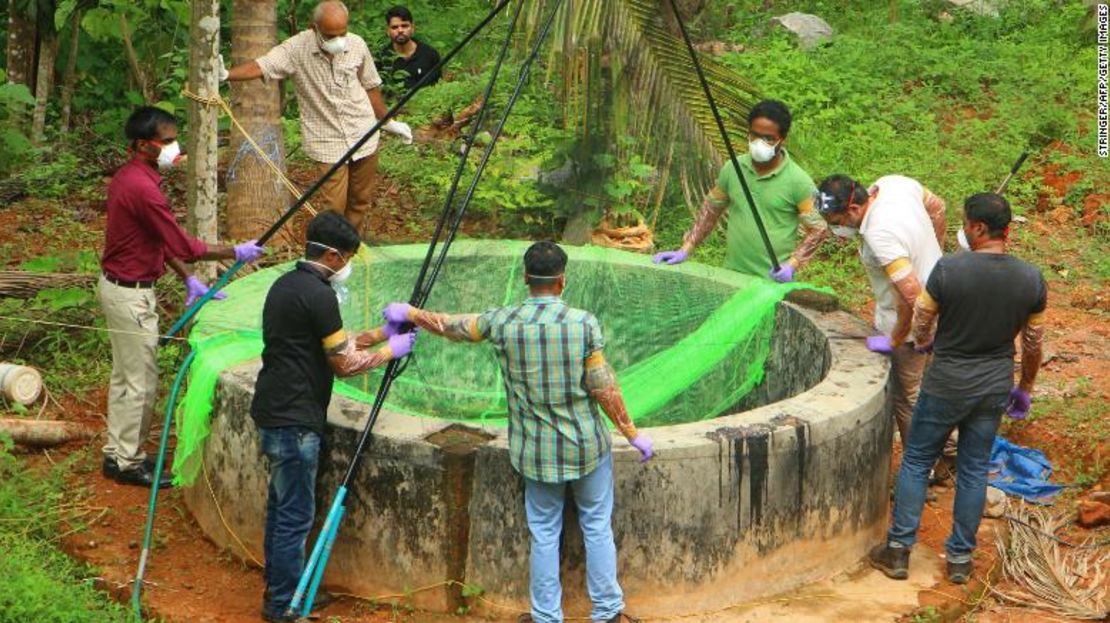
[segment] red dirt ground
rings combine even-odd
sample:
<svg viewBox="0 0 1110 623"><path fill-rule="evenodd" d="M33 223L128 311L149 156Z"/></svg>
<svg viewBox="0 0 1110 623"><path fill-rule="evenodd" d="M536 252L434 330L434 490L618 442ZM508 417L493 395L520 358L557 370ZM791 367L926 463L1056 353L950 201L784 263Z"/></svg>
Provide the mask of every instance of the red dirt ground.
<svg viewBox="0 0 1110 623"><path fill-rule="evenodd" d="M144 590L144 603L150 614L170 622L257 622L263 584L258 568L244 564L205 539L183 506L178 492L169 491L161 499L154 547ZM1104 423L1110 380L1110 327L1105 320L1110 310L1110 296L1100 287L1081 285L1053 292L1046 345L1046 361L1040 376L1034 404L1047 397L1072 399L1072 406L1100 409ZM137 564L148 491L111 483L99 474L99 439L85 446L70 446L51 453L79 452L85 456L72 484L89 489L88 507L106 510L88 528L64 539L67 552L100 568L104 588L125 599ZM1056 481L1071 482L1079 475L1079 468L1110 462L1110 442L1096 418L1074 422L1066 412L1039 412L1032 421L1006 426L1002 432L1015 442L1044 450L1058 468ZM22 247L45 249L58 247L45 226L51 207L29 200L0 211L0 229ZM388 180L382 180L378 208L372 218L383 241L405 241L413 235L406 223L420 208ZM335 623L405 620L428 621L444 617L345 599L325 610L323 619ZM104 389L82 396L60 396L46 408L43 417L81 421L101 428L106 402ZM923 546L941 551L951 523L951 491L942 491L938 500L927 507L920 536ZM976 621L1024 623L1055 620L1045 613L1004 608L989 600L979 606ZM973 598L964 590L943 582L921 595L921 605L943 607ZM992 529L1001 522L986 521L976 572L982 576L993 563ZM1043 177L1054 187L1073 184L1071 173L1058 176L1057 170L1046 170ZM1094 489L1110 490L1110 469L1105 469ZM87 223L92 233L102 229L103 220L99 213ZM1043 227L1039 219L1055 217L1050 213L1032 217L1030 227ZM1057 506L1073 509L1073 496L1065 496ZM1088 536L1088 532L1073 527L1068 538ZM303 182L304 172L293 171L293 178ZM1104 540L1110 531L1105 529L1097 534ZM480 233L482 224L468 226Z"/></svg>

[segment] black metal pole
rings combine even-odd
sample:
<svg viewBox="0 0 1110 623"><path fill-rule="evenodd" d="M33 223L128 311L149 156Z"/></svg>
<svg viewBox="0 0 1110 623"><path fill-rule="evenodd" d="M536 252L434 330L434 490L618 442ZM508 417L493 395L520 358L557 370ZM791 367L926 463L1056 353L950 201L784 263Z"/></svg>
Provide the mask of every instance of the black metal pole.
<svg viewBox="0 0 1110 623"><path fill-rule="evenodd" d="M727 154L741 185L744 196L751 211L774 270L779 270L780 266L748 185L742 172L722 118L716 105L696 52L674 0L668 0L695 68L696 72L721 135L726 147Z"/></svg>
<svg viewBox="0 0 1110 623"><path fill-rule="evenodd" d="M414 292L421 294L419 303L424 302L430 293L451 243L466 212L475 187L482 174L499 137L528 77L530 69L552 26L555 18L562 5L562 0L555 0L555 5L521 70L514 92L510 98L497 128L485 150L483 158L474 175L474 180L465 199L458 209L443 244L443 249L433 272L433 278L429 279L426 286L418 282ZM400 360L392 360L387 367L366 424L360 436L350 463L340 486L349 488L358 470L366 447L372 435L372 431L397 372ZM422 269L422 274L426 274L426 270Z"/></svg>
<svg viewBox="0 0 1110 623"><path fill-rule="evenodd" d="M279 231L284 225L330 178L352 158L354 154L396 114L432 76L438 73L449 62L507 6L511 0L501 0L481 22L476 26L428 72L380 119L335 163L304 193L298 198L258 240L258 245L263 245ZM208 292L193 304L159 341L159 345L163 345L173 336L183 329L209 300L230 281L231 276L242 267L243 262L236 262L213 285Z"/></svg>

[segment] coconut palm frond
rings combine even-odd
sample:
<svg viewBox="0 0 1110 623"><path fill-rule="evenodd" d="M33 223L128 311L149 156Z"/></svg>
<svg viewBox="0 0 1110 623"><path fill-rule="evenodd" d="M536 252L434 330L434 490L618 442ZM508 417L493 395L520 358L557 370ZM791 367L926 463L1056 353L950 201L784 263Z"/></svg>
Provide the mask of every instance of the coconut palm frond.
<svg viewBox="0 0 1110 623"><path fill-rule="evenodd" d="M1053 536L1068 522L1067 518L1052 515L1045 510L1027 508L1023 505L1015 510L1013 516L1009 516L1011 535L1008 543L1000 539L997 544L1005 575L1014 581L1016 588L1004 590L992 586L992 592L1005 601L1020 606L1040 608L1058 615L1085 620L1103 620L1110 615L1110 604L1107 600L1105 578L1110 566L1110 553L1089 541L1078 544L1066 544Z"/></svg>
<svg viewBox="0 0 1110 623"><path fill-rule="evenodd" d="M695 194L710 187L727 151L685 45L675 27L668 0L577 0L566 4L549 59L549 82L555 85L564 103L566 124L587 135L599 121L590 114L601 106L619 103L614 126L616 133L640 138L632 147L648 162L659 167L672 160L679 165L681 177L693 186ZM747 113L758 98L754 86L714 59L701 54L699 58L730 137L743 137L747 131ZM526 14L527 31L534 31L548 2L535 2ZM602 82L603 67L611 84ZM596 101L609 98L605 105Z"/></svg>

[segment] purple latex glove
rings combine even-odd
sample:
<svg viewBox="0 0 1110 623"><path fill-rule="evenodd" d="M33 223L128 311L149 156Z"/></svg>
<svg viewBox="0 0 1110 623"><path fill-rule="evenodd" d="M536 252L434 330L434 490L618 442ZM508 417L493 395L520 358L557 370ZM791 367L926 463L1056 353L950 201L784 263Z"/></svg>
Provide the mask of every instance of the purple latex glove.
<svg viewBox="0 0 1110 623"><path fill-rule="evenodd" d="M388 304L382 314L387 323L402 323L409 322L409 316L412 306L406 303L396 302Z"/></svg>
<svg viewBox="0 0 1110 623"><path fill-rule="evenodd" d="M1031 397L1030 393L1018 387L1014 387L1010 391L1006 414L1009 417L1016 420L1024 420L1028 415L1031 408Z"/></svg>
<svg viewBox="0 0 1110 623"><path fill-rule="evenodd" d="M195 276L188 276L185 281L187 296L185 303L187 307L192 305L198 299L203 296L208 292L209 288ZM212 299L217 300L225 300L227 296L225 292L221 291L213 295Z"/></svg>
<svg viewBox="0 0 1110 623"><path fill-rule="evenodd" d="M652 261L656 264L663 263L669 265L675 265L684 262L688 257L688 252L684 250L680 249L673 251L667 251L658 253L653 256Z"/></svg>
<svg viewBox="0 0 1110 623"><path fill-rule="evenodd" d="M879 336L870 336L866 338L866 344L868 349L873 352L884 354L892 354L893 348L890 337L881 335Z"/></svg>
<svg viewBox="0 0 1110 623"><path fill-rule="evenodd" d="M651 459L654 455L653 444L652 440L644 434L639 434L629 443L641 453L640 463L644 463Z"/></svg>
<svg viewBox="0 0 1110 623"><path fill-rule="evenodd" d="M417 336L418 335L414 332L393 336L388 339L388 345L393 354L394 359L399 359L411 353Z"/></svg>
<svg viewBox="0 0 1110 623"><path fill-rule="evenodd" d="M779 283L787 283L793 281L795 271L795 267L789 262L781 263L778 270L773 269L769 272L769 276L775 281Z"/></svg>
<svg viewBox="0 0 1110 623"><path fill-rule="evenodd" d="M264 251L263 247L259 246L255 239L233 246L236 261L244 263L250 263L256 261L263 255Z"/></svg>
<svg viewBox="0 0 1110 623"><path fill-rule="evenodd" d="M382 333L384 337L389 338L402 334L401 330L402 326L402 323L388 322L382 327Z"/></svg>

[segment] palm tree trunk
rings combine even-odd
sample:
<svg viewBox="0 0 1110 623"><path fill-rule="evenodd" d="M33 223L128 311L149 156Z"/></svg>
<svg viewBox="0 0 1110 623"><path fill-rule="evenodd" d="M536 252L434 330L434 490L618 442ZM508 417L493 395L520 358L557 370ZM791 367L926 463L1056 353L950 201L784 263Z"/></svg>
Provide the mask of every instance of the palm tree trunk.
<svg viewBox="0 0 1110 623"><path fill-rule="evenodd" d="M256 237L275 221L289 201L288 191L240 133L232 128L230 147L230 161L227 172L227 226L229 239L238 240ZM259 81L232 83L232 110L239 122L272 161L285 171L279 84ZM262 56L277 43L277 13L275 0L234 0L232 7L232 65L236 65ZM291 241L288 230L280 239Z"/></svg>
<svg viewBox="0 0 1110 623"><path fill-rule="evenodd" d="M70 26L70 39L69 56L65 58L65 73L62 79L62 118L61 127L63 131L68 131L70 127L70 120L73 107L73 88L77 80L77 52L81 42L81 21L84 17L84 8L73 9L73 17Z"/></svg>
<svg viewBox="0 0 1110 623"><path fill-rule="evenodd" d="M63 131L70 130L72 102L76 78L76 67L82 20L85 12L83 8L76 8L72 14L69 46L66 64L63 76L63 86L61 98L61 117L60 126Z"/></svg>
<svg viewBox="0 0 1110 623"><path fill-rule="evenodd" d="M213 244L218 238L217 151L218 107L190 100L188 108L188 204L187 223L190 230L200 239ZM192 7L190 34L189 90L205 99L218 94L219 14L219 0L194 0ZM215 265L207 264L196 268L197 275L209 280L215 276Z"/></svg>
<svg viewBox="0 0 1110 623"><path fill-rule="evenodd" d="M35 94L36 101L33 113L31 139L33 144L38 145L44 140L46 107L54 86L55 63L58 50L57 32L50 33L42 33L39 43L39 59L37 71Z"/></svg>
<svg viewBox="0 0 1110 623"><path fill-rule="evenodd" d="M35 57L37 38L37 32L36 23L21 12L16 0L8 0L8 30L6 44L6 70L8 82L26 86L32 91L35 84ZM27 121L26 116L20 115L21 118L11 120L16 129L25 129Z"/></svg>

